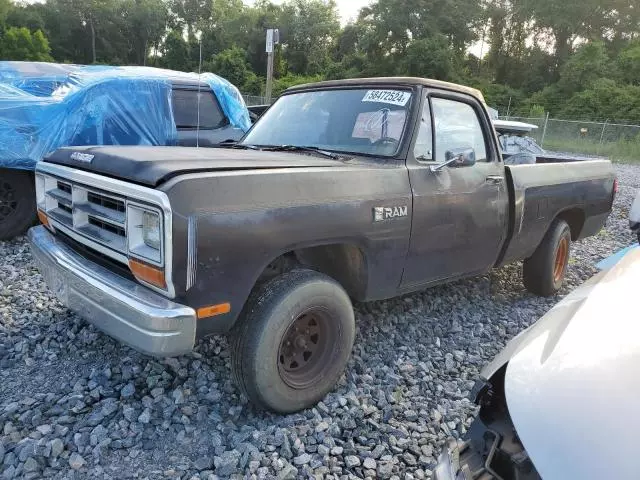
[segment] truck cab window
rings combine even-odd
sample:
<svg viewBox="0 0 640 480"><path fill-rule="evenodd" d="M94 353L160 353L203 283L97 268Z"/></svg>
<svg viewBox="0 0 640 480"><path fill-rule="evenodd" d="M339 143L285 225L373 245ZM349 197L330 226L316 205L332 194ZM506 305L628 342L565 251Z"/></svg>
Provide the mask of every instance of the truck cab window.
<svg viewBox="0 0 640 480"><path fill-rule="evenodd" d="M414 149L414 155L416 159L423 161L428 161L433 160L433 136L432 125L429 102L425 100L425 103L420 121L420 126Z"/></svg>
<svg viewBox="0 0 640 480"><path fill-rule="evenodd" d="M470 147L474 149L477 162L488 162L486 142L481 124L475 109L468 104L453 100L438 98L433 98L432 103L434 111L435 125L435 161L444 162L447 151Z"/></svg>
<svg viewBox="0 0 640 480"><path fill-rule="evenodd" d="M200 129L214 129L222 127L226 123L226 118L217 101L214 97L211 91L183 90L173 90L173 106L175 122L178 129L196 129L198 126L198 96L200 96Z"/></svg>

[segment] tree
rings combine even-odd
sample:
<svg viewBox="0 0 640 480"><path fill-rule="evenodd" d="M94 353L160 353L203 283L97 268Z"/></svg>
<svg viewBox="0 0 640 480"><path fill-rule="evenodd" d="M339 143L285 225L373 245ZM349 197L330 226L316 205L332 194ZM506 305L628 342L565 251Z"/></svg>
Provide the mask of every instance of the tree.
<svg viewBox="0 0 640 480"><path fill-rule="evenodd" d="M636 85L640 85L640 41L631 43L624 49L620 53L616 61L620 77L623 82Z"/></svg>
<svg viewBox="0 0 640 480"><path fill-rule="evenodd" d="M254 79L255 75L251 70L246 59L246 53L242 48L235 47L219 53L213 57L211 62L207 65L207 69L216 74L223 77L233 84L241 87Z"/></svg>
<svg viewBox="0 0 640 480"><path fill-rule="evenodd" d="M10 60L47 61L52 61L49 45L47 40L43 33L39 30L33 34L26 28L9 27L5 32L0 43L0 57L6 60Z"/></svg>
<svg viewBox="0 0 640 480"><path fill-rule="evenodd" d="M127 21L125 25L131 46L131 59L133 63L146 65L149 50L153 46L157 50L162 39L166 32L168 20L168 11L163 0L125 0L123 6Z"/></svg>
<svg viewBox="0 0 640 480"><path fill-rule="evenodd" d="M340 25L336 4L334 0L288 0L283 6L279 24L283 49L283 56L291 73L319 75L330 62L332 45L339 35Z"/></svg>
<svg viewBox="0 0 640 480"><path fill-rule="evenodd" d="M400 62L401 67L397 73L407 75L422 77L427 77L442 80L448 80L452 78L454 64L453 57L454 53L449 46L447 38L441 34L433 37L418 40L411 42L407 47L404 59Z"/></svg>
<svg viewBox="0 0 640 480"><path fill-rule="evenodd" d="M611 73L611 64L604 45L602 42L591 42L582 46L567 62L562 69L558 87L561 92L568 95L575 93L590 87L591 84L598 79L606 77Z"/></svg>
<svg viewBox="0 0 640 480"><path fill-rule="evenodd" d="M167 68L183 71L192 71L192 64L189 53L189 48L188 44L179 30L172 30L167 36L164 43L164 53L162 59L163 65Z"/></svg>

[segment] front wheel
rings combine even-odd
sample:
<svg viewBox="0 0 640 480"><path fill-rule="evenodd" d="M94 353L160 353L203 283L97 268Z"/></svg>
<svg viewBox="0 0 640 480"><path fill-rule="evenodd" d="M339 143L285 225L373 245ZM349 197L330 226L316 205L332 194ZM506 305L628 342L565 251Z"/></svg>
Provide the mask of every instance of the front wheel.
<svg viewBox="0 0 640 480"><path fill-rule="evenodd" d="M355 334L354 312L348 295L336 281L320 273L302 269L285 273L262 285L245 306L242 318L232 333L232 372L236 383L249 400L259 407L281 413L290 413L313 406L332 390L345 369L352 350Z"/></svg>
<svg viewBox="0 0 640 480"><path fill-rule="evenodd" d="M530 292L540 296L551 296L560 290L564 282L569 260L571 241L571 233L569 225L564 220L555 220L533 255L524 261L523 275L524 285Z"/></svg>
<svg viewBox="0 0 640 480"><path fill-rule="evenodd" d="M23 233L36 222L37 214L33 173L28 171L4 169L0 169L0 240L8 240Z"/></svg>

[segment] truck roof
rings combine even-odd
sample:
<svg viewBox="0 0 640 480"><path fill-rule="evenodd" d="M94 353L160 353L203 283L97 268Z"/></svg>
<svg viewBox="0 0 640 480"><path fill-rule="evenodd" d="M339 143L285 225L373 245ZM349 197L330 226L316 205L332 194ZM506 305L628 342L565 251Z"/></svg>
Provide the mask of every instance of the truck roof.
<svg viewBox="0 0 640 480"><path fill-rule="evenodd" d="M285 93L290 93L300 91L346 86L350 87L357 86L365 86L377 87L393 85L412 86L422 86L447 90L467 94L472 96L486 104L482 93L478 90L474 88L462 85L431 79L415 77L375 77L373 78L362 78L335 80L312 83L295 86L287 89Z"/></svg>

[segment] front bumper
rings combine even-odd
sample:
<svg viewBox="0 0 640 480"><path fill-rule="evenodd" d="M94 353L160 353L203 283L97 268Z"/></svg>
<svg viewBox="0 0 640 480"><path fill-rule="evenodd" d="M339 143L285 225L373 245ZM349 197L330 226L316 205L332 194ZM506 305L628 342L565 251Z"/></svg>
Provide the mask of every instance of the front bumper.
<svg viewBox="0 0 640 480"><path fill-rule="evenodd" d="M175 303L131 280L122 277L101 266L89 261L52 235L44 226L37 226L28 231L32 255L46 283L63 304L109 335L142 352L153 356L164 357L175 356L190 352L195 344L196 328L196 313L192 308Z"/></svg>

